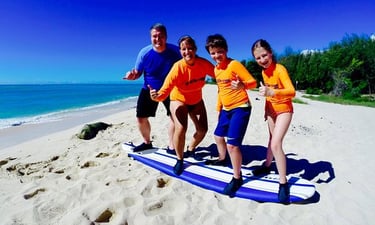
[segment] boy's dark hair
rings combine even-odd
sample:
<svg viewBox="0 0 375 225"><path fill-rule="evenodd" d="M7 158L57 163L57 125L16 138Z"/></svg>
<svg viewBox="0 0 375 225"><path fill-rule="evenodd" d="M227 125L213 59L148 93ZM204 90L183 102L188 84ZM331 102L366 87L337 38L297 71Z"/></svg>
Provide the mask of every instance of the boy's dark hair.
<svg viewBox="0 0 375 225"><path fill-rule="evenodd" d="M228 46L225 38L220 34L215 34L213 35L209 35L206 40L205 50L206 48L207 52L209 52L209 48L219 47L225 49L227 52L228 50Z"/></svg>

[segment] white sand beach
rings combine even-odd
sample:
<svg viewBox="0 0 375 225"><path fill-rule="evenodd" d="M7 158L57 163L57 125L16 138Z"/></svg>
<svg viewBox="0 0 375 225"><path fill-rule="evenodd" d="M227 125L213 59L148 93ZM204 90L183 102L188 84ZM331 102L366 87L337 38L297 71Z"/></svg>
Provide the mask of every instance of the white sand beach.
<svg viewBox="0 0 375 225"><path fill-rule="evenodd" d="M375 165L371 162L375 155L375 134L372 130L375 125L375 108L324 103L303 98L299 92L297 96L308 104L295 104L295 113L289 130L284 140L284 149L288 157L288 175L300 176L313 182L316 186L316 195L308 201L295 204L285 205L274 203L263 203L237 198L233 198L201 188L164 174L129 158L120 146L125 140L140 144L142 140L136 125L135 108L92 121L113 124L90 140L83 140L76 137L84 123L66 129L62 127L59 131L27 140L12 135L11 145L0 150L0 225L89 225L93 224L134 225L148 224L157 225L206 225L291 224L296 225L323 224L358 225L373 224L375 204L375 181L371 181L371 174L375 169ZM253 107L251 118L243 145L266 147L268 138L267 125L263 118L264 99L251 90L250 95ZM200 146L208 146L214 143L213 132L216 125L217 114L215 110L217 88L213 85L205 85L204 96L209 118L209 131ZM156 118L151 118L153 144L160 147L167 147L167 127L168 121L164 108L160 106ZM7 131L15 135L24 131L33 132L32 127L20 126ZM259 165L263 162L259 157L250 164ZM187 135L187 141L192 133L191 125Z"/></svg>

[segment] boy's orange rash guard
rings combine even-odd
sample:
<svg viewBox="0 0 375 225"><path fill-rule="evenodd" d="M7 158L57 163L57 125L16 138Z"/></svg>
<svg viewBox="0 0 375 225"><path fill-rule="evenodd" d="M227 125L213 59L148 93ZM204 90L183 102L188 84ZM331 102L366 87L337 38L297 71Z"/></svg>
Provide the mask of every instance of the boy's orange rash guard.
<svg viewBox="0 0 375 225"><path fill-rule="evenodd" d="M159 96L156 101L162 101L168 97L169 93L171 101L176 100L184 103L188 105L193 105L199 103L202 99L202 89L205 84L206 74L214 78L214 67L212 63L205 59L200 57L196 57L194 65L188 65L183 58L176 62L171 69L166 78L161 88L158 92Z"/></svg>
<svg viewBox="0 0 375 225"><path fill-rule="evenodd" d="M256 87L257 83L253 76L249 72L244 65L243 65L238 61L232 59L228 59L227 62L220 65L216 65L215 70L216 81L218 86L219 93L217 109L219 112L223 106L226 110L230 110L242 105L250 101L250 100L247 94L246 89L251 89ZM238 79L245 85L245 89L239 90L235 90L231 89L231 84L232 80L236 80Z"/></svg>
<svg viewBox="0 0 375 225"><path fill-rule="evenodd" d="M278 111L277 105L285 103L292 105L291 104L292 99L295 95L295 89L291 81L288 73L286 69L283 65L279 64L272 64L270 67L262 71L262 75L264 82L266 86L271 87L274 92L275 96L269 96L265 99L272 104L275 110Z"/></svg>

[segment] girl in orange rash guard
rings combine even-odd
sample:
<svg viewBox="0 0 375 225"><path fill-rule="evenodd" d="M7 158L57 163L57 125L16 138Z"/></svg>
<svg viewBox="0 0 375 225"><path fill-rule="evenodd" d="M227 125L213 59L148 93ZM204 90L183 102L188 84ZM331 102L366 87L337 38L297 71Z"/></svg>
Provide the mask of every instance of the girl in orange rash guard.
<svg viewBox="0 0 375 225"><path fill-rule="evenodd" d="M161 89L158 91L149 86L150 96L155 101L162 101L170 95L170 108L173 121L175 125L175 129L173 137L173 142L176 149L177 161L174 167L174 173L179 176L183 171L183 157L195 157L195 149L205 136L208 129L207 115L205 105L202 98L202 89L205 84L206 74L214 78L214 65L205 59L196 55L197 48L194 40L189 36L182 36L179 41L180 52L183 58L175 63L168 74ZM189 115L195 126L196 130L184 156L185 137L188 124L188 117Z"/></svg>
<svg viewBox="0 0 375 225"><path fill-rule="evenodd" d="M289 188L286 175L286 158L282 146L283 140L291 122L293 111L292 99L295 95L295 90L287 71L283 65L276 63L272 50L269 43L262 39L258 39L252 46L252 54L258 64L263 68L262 75L264 83L260 82L259 93L260 95L266 97L265 108L265 118L268 122L269 134L270 134L266 160L263 166L253 172L254 175L266 174L270 172L270 166L275 156L276 166L280 177L279 182L279 187L278 196L280 203L289 204Z"/></svg>

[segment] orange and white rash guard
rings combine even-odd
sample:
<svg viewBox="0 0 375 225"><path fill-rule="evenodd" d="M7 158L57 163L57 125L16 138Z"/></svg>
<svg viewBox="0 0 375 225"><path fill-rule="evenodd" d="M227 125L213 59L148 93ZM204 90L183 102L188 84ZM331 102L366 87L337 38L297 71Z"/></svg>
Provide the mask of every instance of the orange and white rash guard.
<svg viewBox="0 0 375 225"><path fill-rule="evenodd" d="M270 96L266 97L266 111L271 109L268 107L272 107L272 111L277 114L284 112L293 112L292 100L295 95L295 89L292 83L287 70L283 65L272 63L270 67L262 71L262 76L264 81L264 85L270 87L274 92L274 96Z"/></svg>
<svg viewBox="0 0 375 225"><path fill-rule="evenodd" d="M245 66L238 61L228 58L228 60L215 67L215 76L219 91L218 94L219 94L217 108L218 112L222 109L226 110L230 110L238 107L245 106L250 104L250 100L246 91L246 89L250 89L257 87L257 83L253 76L249 73ZM239 80L245 85L245 89L235 90L231 88L231 82L234 80Z"/></svg>
<svg viewBox="0 0 375 225"><path fill-rule="evenodd" d="M206 75L214 77L214 67L212 63L205 59L197 56L193 65L188 65L183 58L176 62L171 69L166 78L161 88L158 92L159 96L156 100L161 101L165 100L168 96L170 94L171 101L177 100L184 103L188 105L193 105L199 103L202 99L202 89L205 84Z"/></svg>

